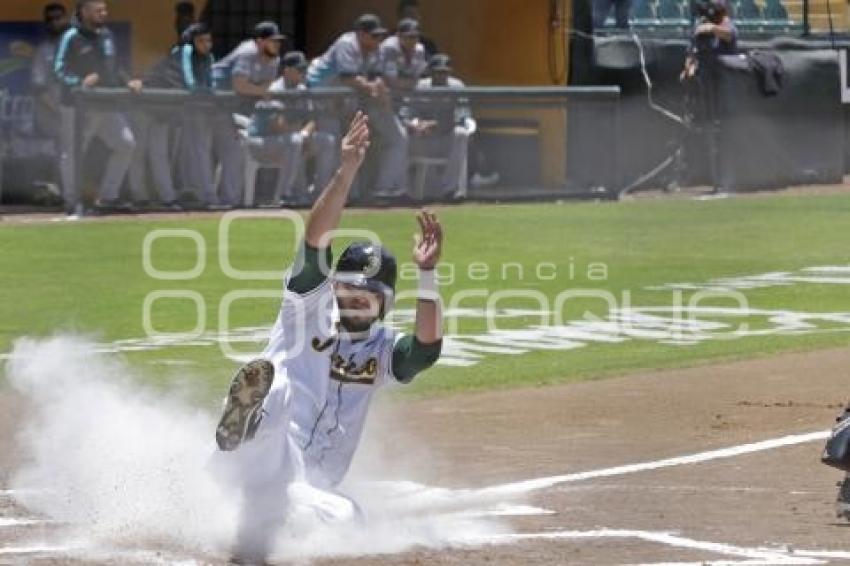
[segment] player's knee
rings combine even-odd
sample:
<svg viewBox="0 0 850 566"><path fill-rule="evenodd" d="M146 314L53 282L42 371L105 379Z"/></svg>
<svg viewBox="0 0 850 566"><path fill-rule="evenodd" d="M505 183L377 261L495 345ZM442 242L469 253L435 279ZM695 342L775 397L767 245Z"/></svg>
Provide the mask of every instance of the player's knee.
<svg viewBox="0 0 850 566"><path fill-rule="evenodd" d="M138 145L136 138L130 130L126 129L117 141L114 150L123 153L131 153L135 151Z"/></svg>

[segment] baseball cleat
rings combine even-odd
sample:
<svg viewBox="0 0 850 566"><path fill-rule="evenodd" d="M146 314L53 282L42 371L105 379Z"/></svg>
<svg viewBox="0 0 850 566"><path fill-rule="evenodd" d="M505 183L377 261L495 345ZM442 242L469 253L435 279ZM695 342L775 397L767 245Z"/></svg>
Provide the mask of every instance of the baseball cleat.
<svg viewBox="0 0 850 566"><path fill-rule="evenodd" d="M264 400L271 388L274 378L274 366L267 360L259 359L250 362L238 370L232 380L221 419L218 424L216 431L216 440L219 447L222 451L232 451L239 447L242 442L252 439L262 419L263 413L262 405Z"/></svg>

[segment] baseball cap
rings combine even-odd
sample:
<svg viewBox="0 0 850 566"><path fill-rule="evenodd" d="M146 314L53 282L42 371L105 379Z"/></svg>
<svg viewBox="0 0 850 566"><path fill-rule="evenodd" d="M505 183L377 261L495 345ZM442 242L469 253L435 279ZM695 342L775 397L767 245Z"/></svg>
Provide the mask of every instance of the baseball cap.
<svg viewBox="0 0 850 566"><path fill-rule="evenodd" d="M398 35L403 36L413 36L418 37L420 34L419 22L411 18L406 18L399 21L397 28Z"/></svg>
<svg viewBox="0 0 850 566"><path fill-rule="evenodd" d="M388 30L383 25L380 19L376 14L362 14L355 22L354 27L355 31L363 31L368 33L373 36L380 36L388 34Z"/></svg>
<svg viewBox="0 0 850 566"><path fill-rule="evenodd" d="M290 51L283 56L282 65L285 68L295 68L303 71L308 68L308 62L306 57L302 51Z"/></svg>
<svg viewBox="0 0 850 566"><path fill-rule="evenodd" d="M260 39L273 39L282 40L287 39L285 35L281 33L278 24L270 21L265 21L257 24L254 29L254 37Z"/></svg>
<svg viewBox="0 0 850 566"><path fill-rule="evenodd" d="M451 72L452 69L451 64L451 59L448 55L444 54L435 54L430 60L428 66L429 70L433 72Z"/></svg>

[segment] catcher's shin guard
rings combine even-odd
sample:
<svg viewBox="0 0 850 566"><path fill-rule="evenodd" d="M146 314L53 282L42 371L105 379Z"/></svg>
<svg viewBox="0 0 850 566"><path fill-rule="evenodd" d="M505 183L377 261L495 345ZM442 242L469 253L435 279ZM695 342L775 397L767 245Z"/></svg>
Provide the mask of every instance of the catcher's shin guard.
<svg viewBox="0 0 850 566"><path fill-rule="evenodd" d="M845 477L842 481L838 483L838 491L836 503L836 513L838 518L842 518L850 521L850 477Z"/></svg>
<svg viewBox="0 0 850 566"><path fill-rule="evenodd" d="M262 419L262 408L263 402L271 388L274 378L274 366L266 360L259 359L250 362L238 370L233 377L222 415L216 430L216 441L221 451L233 451L244 441L252 439Z"/></svg>

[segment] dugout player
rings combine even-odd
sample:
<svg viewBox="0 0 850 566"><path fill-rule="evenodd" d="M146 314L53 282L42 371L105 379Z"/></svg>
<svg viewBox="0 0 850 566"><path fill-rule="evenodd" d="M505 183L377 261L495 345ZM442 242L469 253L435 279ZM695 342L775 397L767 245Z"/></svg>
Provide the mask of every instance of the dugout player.
<svg viewBox="0 0 850 566"><path fill-rule="evenodd" d="M130 171L130 182L137 193L144 193L146 173L149 169L160 197L160 206L166 210L179 211L183 208L178 204L172 176L169 148L170 125L183 121L184 152L189 153L181 159L184 180L196 179L190 173L204 171L209 172L199 185L207 199L214 198L209 151L209 132L202 129L206 122L196 119L200 112L189 107L176 109L152 109L134 112L133 127L138 145ZM212 54L213 40L210 29L204 23L195 23L186 28L180 43L145 76L146 87L162 89L183 89L193 93L211 93L215 88L212 70L214 59Z"/></svg>
<svg viewBox="0 0 850 566"><path fill-rule="evenodd" d="M328 184L339 165L340 159L339 140L341 136L338 104L333 101L317 100L308 102L307 109L309 117L314 126L307 148L315 160L315 168L312 185L315 190L315 195ZM282 76L270 87L270 92L280 92L292 89L307 90L307 71L310 63L302 52L292 51L284 55Z"/></svg>
<svg viewBox="0 0 850 566"><path fill-rule="evenodd" d="M136 142L125 115L116 111L87 112L83 134L83 147L75 148L75 110L71 93L73 88L114 87L126 87L135 92L141 92L142 82L131 78L118 66L113 35L106 26L108 13L106 0L78 0L76 7L77 22L62 35L56 55L54 71L63 87L62 104L60 110L62 117L62 137L60 162L66 210L74 213L81 202L77 185L74 158L75 150L81 152L93 137L101 137L110 151L95 207L104 211L128 208L119 198L120 189L133 157ZM133 194L140 201L147 195Z"/></svg>
<svg viewBox="0 0 850 566"><path fill-rule="evenodd" d="M227 478L241 488L243 497L236 553L239 560L261 562L268 557L273 537L286 519L288 497L294 487L305 486L321 494L322 515L338 518L355 515L356 504L334 491L347 472L362 432L370 403L377 389L392 382L407 383L438 360L442 341L442 318L434 274L441 254L442 228L436 216L425 211L418 215L421 232L413 251L413 261L421 269L414 335L399 334L381 322L393 305L397 271L396 261L388 249L375 242L354 243L343 251L332 274L328 273L332 258L330 237L339 224L353 182L370 144L368 118L358 112L341 144L342 165L318 199L310 214L299 256L285 280L282 305L262 359L246 364L234 377L216 433L219 449L214 461Z"/></svg>
<svg viewBox="0 0 850 566"><path fill-rule="evenodd" d="M454 99L432 99L424 102L420 101L402 109L402 116L412 133L412 150L415 155L443 158L447 160L442 176L436 189L440 199L457 200L466 198L466 183L462 181L468 158L470 138L477 130L477 124L467 103ZM420 80L416 88L424 91L442 88L464 88L465 84L459 79L453 76L450 56L443 54L436 54L429 62L430 77Z"/></svg>
<svg viewBox="0 0 850 566"><path fill-rule="evenodd" d="M213 171L211 148L214 123L208 119L209 107L190 103L183 108L179 170L183 185L196 189L203 207L215 207L219 202L216 192ZM169 67L172 83L202 98L220 88L214 75L213 37L210 29L205 23L195 23L185 29L180 44L172 53L171 63Z"/></svg>
<svg viewBox="0 0 850 566"><path fill-rule="evenodd" d="M34 116L36 129L41 135L55 141L58 148L61 138L61 116L60 111L61 89L54 73L55 57L61 37L69 26L68 14L64 6L58 3L50 3L44 7L44 38L39 44L34 54L31 70L31 84L35 109Z"/></svg>
<svg viewBox="0 0 850 566"><path fill-rule="evenodd" d="M308 86L348 86L360 93L368 115L371 129L377 134L381 147L381 154L374 196L385 198L403 197L408 190L409 139L406 131L395 113L389 89L384 81L379 49L380 44L388 32L376 14L363 14L355 21L354 30L341 35L322 56L313 60L308 70Z"/></svg>
<svg viewBox="0 0 850 566"><path fill-rule="evenodd" d="M285 38L275 22L260 22L255 26L252 39L244 41L222 60L214 65L214 75L219 86L226 89L229 84L242 101L240 113L250 115L257 100L266 97L271 84L277 77L280 65L280 52ZM235 207L241 202L242 188L244 184L244 153L236 125L229 111L218 113L214 119L213 128L213 152L221 167L221 172L218 193L219 203L225 208Z"/></svg>
<svg viewBox="0 0 850 566"><path fill-rule="evenodd" d="M420 79L427 71L429 58L421 41L419 24L416 20L404 19L398 23L396 34L388 38L381 43L379 56L383 67L383 75L389 87L394 91L408 92L415 89Z"/></svg>

